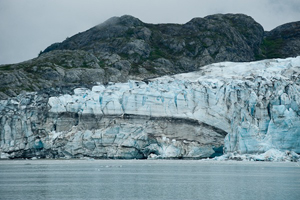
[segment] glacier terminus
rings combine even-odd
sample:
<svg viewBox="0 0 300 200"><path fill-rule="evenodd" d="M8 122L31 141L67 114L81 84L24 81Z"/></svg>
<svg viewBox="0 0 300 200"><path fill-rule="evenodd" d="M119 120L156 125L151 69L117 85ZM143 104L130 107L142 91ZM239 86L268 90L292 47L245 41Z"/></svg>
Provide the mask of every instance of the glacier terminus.
<svg viewBox="0 0 300 200"><path fill-rule="evenodd" d="M36 157L57 158L61 157L74 158L84 157L133 159L152 158L206 158L236 152L240 154L253 154L264 153L271 149L300 153L300 57L295 58L263 60L254 62L223 62L205 66L194 72L167 76L141 81L131 80L125 83L118 83L98 84L91 88L76 88L72 94L57 95L33 93L25 93L13 98L0 101L0 153L11 158L29 158Z"/></svg>

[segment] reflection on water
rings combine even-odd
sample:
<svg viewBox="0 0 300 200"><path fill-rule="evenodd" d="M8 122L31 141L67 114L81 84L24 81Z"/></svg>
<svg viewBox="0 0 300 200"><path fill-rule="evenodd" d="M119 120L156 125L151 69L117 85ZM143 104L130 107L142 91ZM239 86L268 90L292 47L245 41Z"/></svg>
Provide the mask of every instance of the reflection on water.
<svg viewBox="0 0 300 200"><path fill-rule="evenodd" d="M11 199L63 199L140 199L168 199L172 200L193 199L234 199L249 200L270 199L274 200L279 199L291 199L300 200L300 163L294 163L221 162L166 160L98 160L94 161L80 160L68 160L64 161L54 160L35 160L33 161L0 161L0 199L6 200Z"/></svg>

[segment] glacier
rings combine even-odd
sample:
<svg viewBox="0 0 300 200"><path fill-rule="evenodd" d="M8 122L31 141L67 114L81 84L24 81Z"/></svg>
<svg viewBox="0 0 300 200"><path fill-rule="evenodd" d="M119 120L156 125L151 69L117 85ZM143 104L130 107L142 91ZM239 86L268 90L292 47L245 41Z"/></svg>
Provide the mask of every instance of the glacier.
<svg viewBox="0 0 300 200"><path fill-rule="evenodd" d="M166 76L142 81L131 80L126 83L109 83L105 85L98 84L91 88L76 88L73 93L58 96L33 93L22 94L15 98L0 101L0 153L8 154L12 157L32 157L36 156L53 157L81 157L86 156L98 158L144 158L158 156L162 158L200 158L213 157L223 153L253 154L264 153L272 149L300 153L300 57L283 59L275 59L241 63L225 62L208 65L201 68L195 72Z"/></svg>

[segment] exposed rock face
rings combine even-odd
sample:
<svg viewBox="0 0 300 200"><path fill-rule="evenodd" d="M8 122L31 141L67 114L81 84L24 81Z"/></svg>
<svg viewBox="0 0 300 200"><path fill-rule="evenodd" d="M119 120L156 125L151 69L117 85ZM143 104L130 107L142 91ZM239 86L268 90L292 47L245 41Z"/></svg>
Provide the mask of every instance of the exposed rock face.
<svg viewBox="0 0 300 200"><path fill-rule="evenodd" d="M264 32L262 27L250 17L239 14L235 15L231 14L223 15L220 14L208 16L204 18L195 18L183 25L173 24L160 24L156 25L144 23L137 19L131 16L123 16L119 18L114 17L103 23L83 33L80 33L68 39L61 43L57 43L47 48L44 52L56 50L86 50L105 60L104 55L108 55L116 54L120 55L121 59L125 59L142 66L146 64L145 61L150 61L152 66L157 58L162 58L170 60L176 68L192 68L189 70L194 70L198 67L213 62L217 62L226 60L237 61L247 61L254 60L254 54L258 51ZM184 57L192 66L185 65L181 61ZM206 55L206 61L201 57ZM171 73L175 69L169 69Z"/></svg>
<svg viewBox="0 0 300 200"><path fill-rule="evenodd" d="M84 51L56 51L51 53L43 55L37 58L21 63L14 65L8 65L1 68L0 75L0 85L1 89L0 94L0 99L6 99L10 96L15 96L23 92L34 91L41 93L47 93L51 92L52 95L56 93L67 93L72 88L93 85L97 82L106 82L109 72L106 73L99 65L99 60L93 55ZM114 76L118 76L116 73Z"/></svg>
<svg viewBox="0 0 300 200"><path fill-rule="evenodd" d="M291 56L298 56L300 51L300 22L291 22L293 23L288 23L280 26L276 28L269 32L265 32L265 37L261 48L265 58L283 58Z"/></svg>
<svg viewBox="0 0 300 200"><path fill-rule="evenodd" d="M0 114L1 112L0 145L2 153L9 153L11 157L30 157L34 156L61 157L66 156L75 157L88 156L100 158L145 158L150 155L155 155L167 158L193 158L210 157L216 155L224 145L225 152L256 153L263 153L270 149L290 150L300 154L300 78L300 57L281 60L267 60L249 63L221 63L204 66L201 71L153 79L148 82L136 81L130 81L126 83L113 83L95 86L91 89L79 88L74 90L74 94L68 94L55 96L39 95L34 93L21 95L13 99L1 101Z"/></svg>

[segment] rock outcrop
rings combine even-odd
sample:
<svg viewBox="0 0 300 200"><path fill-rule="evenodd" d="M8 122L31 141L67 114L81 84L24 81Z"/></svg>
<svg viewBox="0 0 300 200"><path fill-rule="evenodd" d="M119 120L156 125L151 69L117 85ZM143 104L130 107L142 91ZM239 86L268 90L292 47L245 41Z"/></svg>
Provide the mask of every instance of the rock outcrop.
<svg viewBox="0 0 300 200"><path fill-rule="evenodd" d="M299 22L294 22L285 24L278 27L274 29L269 32L266 32L265 35L263 42L261 46L262 52L262 58L284 58L294 56L298 56L300 51L300 22L298 21Z"/></svg>
<svg viewBox="0 0 300 200"><path fill-rule="evenodd" d="M223 148L226 153L237 152L242 154L263 153L271 149L288 150L300 153L300 57L295 58L267 60L257 62L243 63L223 62L202 67L200 71L151 79L145 82L141 81L130 81L126 83L112 83L95 85L92 89L76 88L72 94L56 95L32 93L21 94L15 98L1 101L0 112L0 153L8 153L12 158L23 157L79 157L86 156L98 158L144 158L151 157L174 158L196 158L211 157L222 154Z"/></svg>

